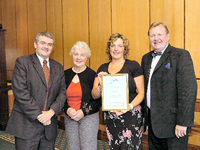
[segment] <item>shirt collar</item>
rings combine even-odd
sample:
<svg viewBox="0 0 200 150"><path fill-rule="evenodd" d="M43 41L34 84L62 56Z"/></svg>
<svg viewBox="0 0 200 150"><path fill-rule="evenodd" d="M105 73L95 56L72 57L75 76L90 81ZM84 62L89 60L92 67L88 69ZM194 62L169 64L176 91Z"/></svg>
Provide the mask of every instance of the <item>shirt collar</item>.
<svg viewBox="0 0 200 150"><path fill-rule="evenodd" d="M169 44L169 42L161 52L163 54L168 46Z"/></svg>
<svg viewBox="0 0 200 150"><path fill-rule="evenodd" d="M43 67L43 60L44 60L41 56L36 53L36 55L38 58L42 67ZM49 57L45 60L47 60L47 65L49 68Z"/></svg>

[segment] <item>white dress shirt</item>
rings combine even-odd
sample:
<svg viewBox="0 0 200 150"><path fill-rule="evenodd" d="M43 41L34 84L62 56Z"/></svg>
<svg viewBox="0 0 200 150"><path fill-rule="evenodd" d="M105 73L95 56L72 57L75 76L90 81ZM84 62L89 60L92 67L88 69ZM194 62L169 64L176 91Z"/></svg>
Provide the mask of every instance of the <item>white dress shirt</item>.
<svg viewBox="0 0 200 150"><path fill-rule="evenodd" d="M37 56L39 60L42 67L43 67L43 63L44 59L36 53ZM48 68L50 69L50 67L49 58L46 59Z"/></svg>
<svg viewBox="0 0 200 150"><path fill-rule="evenodd" d="M151 88L150 90L151 84L151 78L155 68L162 55L156 55L158 56L153 57L150 70L148 83L147 90L147 96L146 94L147 102L147 107L150 108L152 107L150 107L151 105L151 101L150 103L151 99L151 93L150 95L151 91ZM163 54L166 49L168 45L163 49L165 50L162 50L162 54Z"/></svg>

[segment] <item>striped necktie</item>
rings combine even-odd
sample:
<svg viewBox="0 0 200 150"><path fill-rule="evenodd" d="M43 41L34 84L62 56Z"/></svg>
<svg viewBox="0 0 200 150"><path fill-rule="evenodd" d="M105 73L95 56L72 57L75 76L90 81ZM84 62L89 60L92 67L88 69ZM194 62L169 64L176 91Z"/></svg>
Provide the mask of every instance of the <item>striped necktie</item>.
<svg viewBox="0 0 200 150"><path fill-rule="evenodd" d="M50 74L50 70L47 65L47 60L44 60L43 63L43 69L46 81L47 87L47 91L45 101L43 110L46 110L48 98L49 90L49 84Z"/></svg>
<svg viewBox="0 0 200 150"><path fill-rule="evenodd" d="M46 81L47 87L49 85L50 73L50 71L47 65L47 60L44 60L43 63L43 69Z"/></svg>

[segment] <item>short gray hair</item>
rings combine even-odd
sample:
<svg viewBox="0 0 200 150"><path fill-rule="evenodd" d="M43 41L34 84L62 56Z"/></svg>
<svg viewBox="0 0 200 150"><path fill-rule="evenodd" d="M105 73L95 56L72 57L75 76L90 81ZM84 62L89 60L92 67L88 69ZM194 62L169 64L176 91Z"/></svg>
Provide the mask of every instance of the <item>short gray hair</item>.
<svg viewBox="0 0 200 150"><path fill-rule="evenodd" d="M44 36L49 38L53 40L53 45L55 41L55 39L51 33L49 32L43 31L45 32L40 32L36 35L35 42L36 43L38 43L39 39L40 36Z"/></svg>
<svg viewBox="0 0 200 150"><path fill-rule="evenodd" d="M85 49L86 51L86 55L88 59L91 55L91 51L87 43L82 41L77 41L79 42L76 42L73 46L70 51L70 55L72 56L76 48L77 49Z"/></svg>

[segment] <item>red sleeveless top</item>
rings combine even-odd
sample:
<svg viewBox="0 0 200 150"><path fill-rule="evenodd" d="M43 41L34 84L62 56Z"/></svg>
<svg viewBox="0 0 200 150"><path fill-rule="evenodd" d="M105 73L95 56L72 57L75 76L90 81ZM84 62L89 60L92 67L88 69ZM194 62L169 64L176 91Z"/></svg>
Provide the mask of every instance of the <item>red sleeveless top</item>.
<svg viewBox="0 0 200 150"><path fill-rule="evenodd" d="M79 110L81 105L82 99L82 90L81 86L80 81L76 83L72 82L70 84L66 92L67 102L68 100L68 105L76 110Z"/></svg>

